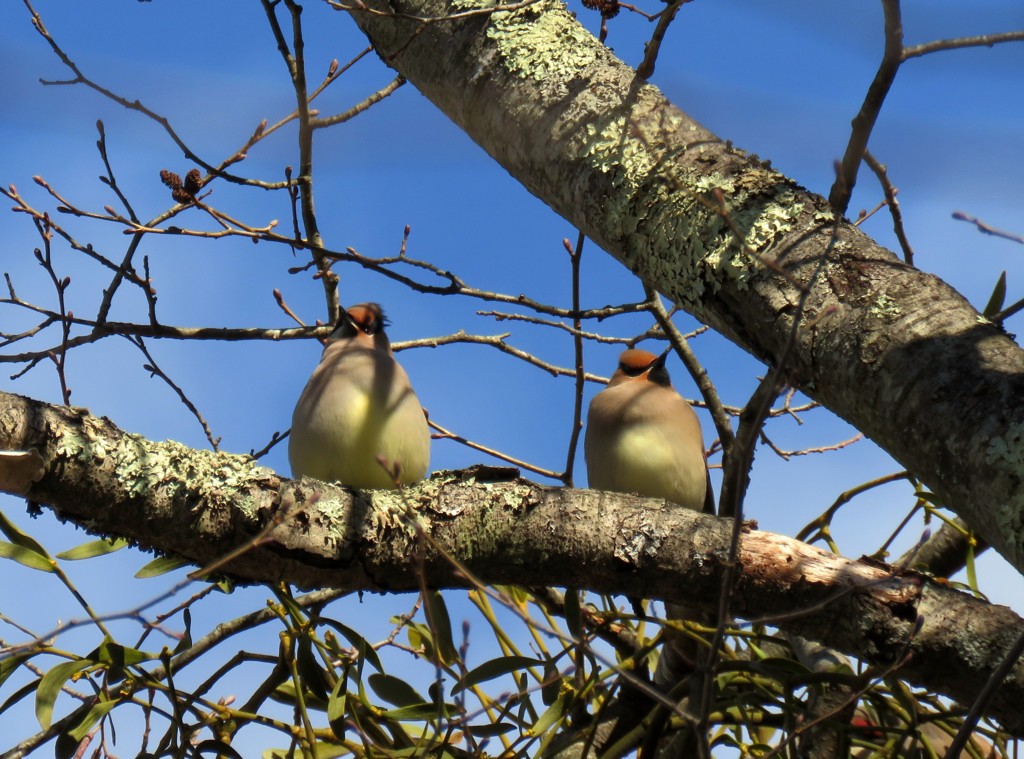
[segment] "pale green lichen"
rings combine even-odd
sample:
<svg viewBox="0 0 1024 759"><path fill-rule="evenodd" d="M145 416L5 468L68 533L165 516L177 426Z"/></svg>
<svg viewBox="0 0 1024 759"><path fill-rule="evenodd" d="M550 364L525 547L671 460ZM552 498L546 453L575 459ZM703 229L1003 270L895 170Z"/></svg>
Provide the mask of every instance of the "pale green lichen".
<svg viewBox="0 0 1024 759"><path fill-rule="evenodd" d="M705 259L714 272L714 276L708 283L717 290L722 277L735 282L739 289L744 289L748 280L762 267L759 257L767 254L778 240L782 238L793 229L796 219L803 209L803 204L796 201L796 194L789 188L783 188L767 197L752 198L747 191L739 190L733 195L726 195L725 203L731 224L727 229L724 223L717 229L716 246L710 248ZM731 228L743 230L744 234L742 245L738 244ZM759 181L756 185L760 190L761 185ZM742 181L737 185L743 187Z"/></svg>
<svg viewBox="0 0 1024 759"><path fill-rule="evenodd" d="M497 0L451 0L449 6L454 13L485 9L490 9L498 6Z"/></svg>
<svg viewBox="0 0 1024 759"><path fill-rule="evenodd" d="M676 134L684 127L685 118L671 109L660 110L656 118L614 111L584 124L580 154L592 169L606 176L606 191L601 194L599 211L607 237L621 241L623 261L635 271L643 259L645 278L676 283L672 297L685 305L698 306L707 286L717 291L721 282L732 281L742 287L761 267L758 258L793 229L804 208L793 189L775 172L762 166L747 166L742 172L727 176L717 172L706 173L697 168L672 170L676 162L667 159L662 135ZM545 46L562 34L589 36L557 3L541 2L515 13L497 14L489 33L502 35L508 61L518 61L510 69L542 80L580 68L595 54L591 45L577 45L568 55L581 55L587 60L554 60ZM724 198L728 221L719 214L720 198ZM694 151L703 153L707 146L699 144ZM739 230L744 238L738 241L733 230Z"/></svg>
<svg viewBox="0 0 1024 759"><path fill-rule="evenodd" d="M584 68L591 65L597 58L597 47L592 35L576 21L561 2L554 0L539 0L537 2L514 11L494 11L486 36L495 42L506 70L515 75L541 82L557 81L575 76Z"/></svg>
<svg viewBox="0 0 1024 759"><path fill-rule="evenodd" d="M722 280L732 280L742 286L760 267L756 254L764 254L793 227L804 207L791 187L780 184L780 175L757 166L735 176L693 171L666 174L666 161L651 139L638 139L634 133L640 127L621 115L603 122L588 124L582 154L594 168L609 177L612 190L601 211L612 233L625 241L624 252L627 262L642 254L648 262L647 276L677 283L678 290L673 295L683 303L697 304L707 285L717 290ZM670 124L659 124L659 129L676 130L682 118L674 114ZM719 198L723 198L730 221L726 222L719 212ZM708 266L704 277L692 276L702 262ZM743 230L742 244L737 241L732 228ZM642 197L643 208L636 207ZM651 181L661 175L661 182Z"/></svg>
<svg viewBox="0 0 1024 759"><path fill-rule="evenodd" d="M891 319L897 317L902 314L902 310L895 299L884 293L880 293L875 300L868 311L874 316L881 318Z"/></svg>
<svg viewBox="0 0 1024 759"><path fill-rule="evenodd" d="M193 498L208 506L245 506L238 499L238 488L255 477L272 476L271 470L258 466L251 457L221 452L200 451L173 441L153 442L136 435L125 434L116 451L106 452L116 457L115 475L130 496L143 496L159 490L170 498L183 497Z"/></svg>
<svg viewBox="0 0 1024 759"><path fill-rule="evenodd" d="M63 426L54 447L58 457L80 461L90 460L100 462L105 460L109 452L102 428L97 420L90 416L83 416L80 426L69 425Z"/></svg>
<svg viewBox="0 0 1024 759"><path fill-rule="evenodd" d="M728 179L712 175L697 177L699 188L682 178L659 177L665 159L658 152L664 148L651 139L637 139L635 132L643 127L621 114L603 121L587 124L581 154L595 170L607 175L611 191L604 196L601 213L610 234L624 241L623 254L627 264L644 254L648 267L646 276L689 285L689 292L675 294L678 299L695 302L703 292L703 283L699 278L679 276L685 272L692 272L708 252L706 240L698 232L714 227L716 212L701 204L700 197L712 194L716 188L732 192ZM658 124L658 130L676 131L681 123L681 116L669 112ZM714 245L716 235L712 232L710 236ZM679 192L689 184L691 190Z"/></svg>
<svg viewBox="0 0 1024 759"><path fill-rule="evenodd" d="M321 497L317 500L315 509L317 517L332 535L343 535L350 521L352 512L350 499L346 493L343 497L334 497L326 491L321 491Z"/></svg>
<svg viewBox="0 0 1024 759"><path fill-rule="evenodd" d="M1024 473L1024 422L1018 422L1010 425L1004 436L995 437L990 440L986 450L986 463L992 465L1004 465L1015 471Z"/></svg>
<svg viewBox="0 0 1024 759"><path fill-rule="evenodd" d="M79 425L65 425L55 445L56 457L98 467L111 461L119 484L127 497L147 497L159 492L168 498L186 497L198 504L221 506L233 505L253 510L255 506L239 496L238 488L252 477L272 475L270 470L257 466L250 457L196 450L172 441L156 443L136 435L110 436L110 430L99 420L85 415Z"/></svg>

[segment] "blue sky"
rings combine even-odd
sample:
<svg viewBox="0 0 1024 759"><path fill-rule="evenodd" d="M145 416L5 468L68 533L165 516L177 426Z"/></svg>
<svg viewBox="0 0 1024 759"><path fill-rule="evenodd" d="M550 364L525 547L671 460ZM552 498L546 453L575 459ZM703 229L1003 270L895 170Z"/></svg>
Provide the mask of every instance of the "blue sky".
<svg viewBox="0 0 1024 759"><path fill-rule="evenodd" d="M569 266L560 240L577 237L571 226L530 195L409 85L349 124L318 134L316 180L321 229L329 246L377 256L396 254L405 224L412 225L409 254L451 269L474 286L569 305ZM769 4L719 0L684 6L667 39L653 81L678 105L718 134L763 157L813 191L828 195L832 172L882 48L880 5L784 0ZM896 184L918 266L943 278L981 308L1001 271L1008 270L1011 300L1024 295L1020 245L982 235L949 215L960 209L999 227L1024 234L1020 200L1024 195L1024 44L948 52L911 61L901 71L870 144ZM40 0L34 5L70 56L96 81L167 116L190 146L212 163L232 153L264 117L274 122L293 108L287 76L257 2L93 0L90 4ZM101 183L94 122L103 119L116 177L143 217L155 216L170 204L157 172L191 168L158 126L82 87L42 87L38 78L63 79L69 75L32 27L21 2L0 3L0 182L14 184L36 205L53 208L31 176L41 175L69 199L96 210L117 201ZM548 468L561 468L571 419L572 386L483 346L455 346L400 355L433 419L461 434ZM162 322L175 325L290 326L270 295L276 287L307 322L326 316L318 282L286 270L305 261L271 245L149 237L142 247L151 260ZM155 358L203 411L227 451L256 450L289 424L292 405L320 353L314 342L224 344L149 342ZM148 437L205 446L201 429L165 386L140 369L144 359L124 341L110 339L69 355L72 401ZM782 460L764 448L758 452L746 511L762 528L792 535L850 486L900 468L872 444L864 441L841 453ZM482 334L512 333L510 342L564 366L571 362L571 342L565 333L478 317L476 310L511 310L487 303L416 295L355 267L341 267L343 302L381 301L391 315L393 341L451 333L459 329ZM907 43L1023 28L1024 5L997 0L966 3L946 1L903 3ZM911 503L906 487L890 486L845 507L834 533L847 556L872 552ZM41 632L80 612L48 578L4 562L2 607ZM101 612L122 609L158 593L167 583L125 580L148 557L126 552L71 568ZM310 81L318 81L333 57L345 62L365 46L365 39L345 16L310 2L305 14ZM22 297L50 305L53 293L30 252L39 242L23 216L0 212L3 265ZM726 404L742 405L763 368L725 340L708 333L693 342ZM642 299L642 289L609 257L589 243L584 254L584 306ZM822 409L774 422L767 434L788 449L828 445L852 436L851 428ZM333 86L319 102L323 113L339 112L391 80L392 74L371 55ZM289 217L284 196L216 185L210 202L255 224ZM56 252L59 270L73 277L68 297L75 313L93 314L105 280L98 268L67 250ZM17 499L1 498L0 509L56 552L89 538L48 514L30 521ZM288 130L254 149L241 168L253 175L275 180L298 158ZM1024 610L1020 579L996 556L986 556L980 569L983 588L992 599ZM625 12L612 25L608 43L628 62L638 63L649 25ZM0 380L4 389L58 403L54 371L41 365L19 381ZM109 224L74 222L77 235L119 259L125 238ZM433 444L432 469L464 467L485 457L442 440ZM197 624L212 625L231 610L260 606L261 592L249 590L197 614ZM882 196L871 175L863 172L850 210L873 207ZM588 370L608 374L618 348L587 345ZM892 248L896 245L885 212L866 222L865 231ZM634 317L598 325L609 334L631 336L647 325ZM114 318L144 320L141 299L132 294L115 308ZM385 612L353 610L380 634L387 634ZM693 384L673 358L675 384L688 398L695 395ZM26 321L10 307L0 307L4 330ZM287 473L283 445L263 462ZM376 602L397 613L413 602L405 597ZM915 526L897 544L900 551L920 533ZM1019 315L1006 325L1012 333L1024 330ZM45 592L50 604L29 604Z"/></svg>

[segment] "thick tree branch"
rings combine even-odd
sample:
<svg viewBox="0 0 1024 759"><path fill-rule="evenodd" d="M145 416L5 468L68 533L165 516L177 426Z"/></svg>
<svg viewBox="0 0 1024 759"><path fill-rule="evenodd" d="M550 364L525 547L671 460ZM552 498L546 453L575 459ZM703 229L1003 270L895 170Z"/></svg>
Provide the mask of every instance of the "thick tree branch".
<svg viewBox="0 0 1024 759"><path fill-rule="evenodd" d="M544 488L524 480L487 482L485 470L470 478L446 471L405 492L351 492L311 480L289 481L244 457L149 441L85 411L0 393L0 451L38 451L42 464L33 466L33 485L0 481L0 490L18 493L99 534L116 534L253 582L287 581L298 586L377 591L418 591L422 580L430 587L467 587L474 577L493 584L558 585L714 607L725 572L732 523L651 500L594 491ZM964 702L971 702L1024 627L1016 614L910 573L899 573L879 564L850 561L791 539L750 529L741 536L731 609L745 619L760 619L883 667L900 661L899 675ZM1024 735L1024 663L1016 663L995 695L989 711L1016 735ZM411 527L412 513L422 530Z"/></svg>
<svg viewBox="0 0 1024 759"><path fill-rule="evenodd" d="M797 338L785 361L787 380L862 430L920 478L1015 566L1024 570L1024 354L1008 335L981 317L961 296L938 279L909 266L844 220L837 226L833 249L829 249L835 224L827 202L705 130L604 48L556 0L428 25L409 17L442 17L449 11L441 0L373 0L351 12L383 56L525 186L645 281L770 365L780 359L799 315ZM806 293L806 309L798 315L797 305ZM824 256L824 275L812 277Z"/></svg>

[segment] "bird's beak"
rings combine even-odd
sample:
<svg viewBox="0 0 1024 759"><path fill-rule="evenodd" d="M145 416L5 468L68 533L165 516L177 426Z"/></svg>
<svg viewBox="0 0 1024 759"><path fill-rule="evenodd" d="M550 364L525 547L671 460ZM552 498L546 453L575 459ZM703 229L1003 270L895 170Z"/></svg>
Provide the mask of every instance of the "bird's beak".
<svg viewBox="0 0 1024 759"><path fill-rule="evenodd" d="M346 331L354 334L360 331L358 327L353 320L352 316L348 312L346 308L341 307L338 320L329 338L333 340L345 336Z"/></svg>
<svg viewBox="0 0 1024 759"><path fill-rule="evenodd" d="M655 370L660 370L664 368L668 356L672 349L669 347L661 354L656 358L651 363L647 368L648 372Z"/></svg>
<svg viewBox="0 0 1024 759"><path fill-rule="evenodd" d="M337 326L347 325L354 327L358 326L354 322L352 316L349 314L347 309L340 305L340 312Z"/></svg>

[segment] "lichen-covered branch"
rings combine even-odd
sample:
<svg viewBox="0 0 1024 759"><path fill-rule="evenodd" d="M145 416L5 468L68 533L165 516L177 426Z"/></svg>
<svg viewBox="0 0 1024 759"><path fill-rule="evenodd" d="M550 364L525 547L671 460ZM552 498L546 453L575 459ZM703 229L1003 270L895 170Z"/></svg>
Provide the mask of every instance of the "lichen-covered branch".
<svg viewBox="0 0 1024 759"><path fill-rule="evenodd" d="M37 451L40 458L9 480L0 467L0 490L19 493L94 532L125 536L143 547L180 555L192 562L253 582L288 582L299 586L378 591L418 591L421 580L431 587L467 587L475 583L578 587L606 593L659 598L714 608L724 575L731 523L652 500L594 491L544 488L521 479L498 479L492 470L441 473L405 492L352 492L312 480L288 481L244 456L190 449L175 442L154 442L119 430L112 422L79 409L51 405L0 392L0 451ZM767 622L886 668L898 663L900 676L969 703L1024 627L1016 614L913 574L870 563L851 561L785 537L747 528L741 537L731 607L739 617ZM1015 665L991 704L990 713L1017 735L1023 734L1024 664Z"/></svg>
<svg viewBox="0 0 1024 759"><path fill-rule="evenodd" d="M1018 569L1024 567L1024 353L1006 333L984 319L950 286L904 263L845 220L835 220L827 202L703 128L604 47L556 0L440 23L417 21L465 9L472 0L446 4L440 0L375 0L350 11L382 56L525 186L642 279L770 365L785 357L786 380L827 406L881 445L970 524ZM797 320L796 341L786 353Z"/></svg>

